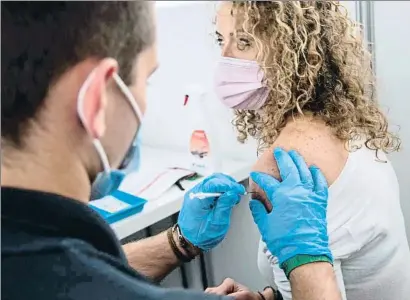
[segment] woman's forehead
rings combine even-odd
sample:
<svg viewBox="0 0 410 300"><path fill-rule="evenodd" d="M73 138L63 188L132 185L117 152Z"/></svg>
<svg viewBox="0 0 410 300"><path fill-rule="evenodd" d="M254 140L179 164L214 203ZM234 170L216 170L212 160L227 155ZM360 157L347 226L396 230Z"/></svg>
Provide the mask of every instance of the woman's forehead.
<svg viewBox="0 0 410 300"><path fill-rule="evenodd" d="M222 14L220 15L224 15L227 14L231 16L231 13L233 5L232 1L218 1L217 4L217 15Z"/></svg>
<svg viewBox="0 0 410 300"><path fill-rule="evenodd" d="M228 2L224 2L223 4L219 5L217 11L215 20L216 22L217 31L224 35L227 33L233 32L235 27L235 22L233 17L231 13L232 4Z"/></svg>
<svg viewBox="0 0 410 300"><path fill-rule="evenodd" d="M215 18L216 23L227 23L232 26L234 27L234 23L235 25L236 23L238 28L241 28L240 24L244 22L244 17L242 13L233 6L232 2L228 1L229 2L224 2L217 7Z"/></svg>

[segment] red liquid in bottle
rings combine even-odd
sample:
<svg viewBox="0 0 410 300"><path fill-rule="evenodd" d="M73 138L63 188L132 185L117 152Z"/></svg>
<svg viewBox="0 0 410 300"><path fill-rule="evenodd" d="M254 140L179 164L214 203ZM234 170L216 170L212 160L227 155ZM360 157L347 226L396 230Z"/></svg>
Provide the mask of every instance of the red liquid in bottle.
<svg viewBox="0 0 410 300"><path fill-rule="evenodd" d="M191 154L201 159L209 155L210 151L209 147L209 143L208 139L204 130L196 130L192 133L190 143L190 150Z"/></svg>

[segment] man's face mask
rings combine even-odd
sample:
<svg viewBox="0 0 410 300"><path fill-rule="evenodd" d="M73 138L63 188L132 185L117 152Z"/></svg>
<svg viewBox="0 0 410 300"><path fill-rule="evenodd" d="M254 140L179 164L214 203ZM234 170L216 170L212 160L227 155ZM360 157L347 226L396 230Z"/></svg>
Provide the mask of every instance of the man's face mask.
<svg viewBox="0 0 410 300"><path fill-rule="evenodd" d="M142 122L142 113L129 89L118 75L114 73L113 78L116 83L130 105L137 119L139 125L136 130L134 137L118 169L112 169L108 160L108 157L99 139L93 138L93 144L98 154L103 166L104 170L98 174L92 185L91 196L91 200L98 199L108 195L117 190L125 175L130 171L134 171L139 168L140 158L140 144L138 134L139 134ZM83 125L91 137L93 137L87 128L84 113L84 97L93 77L93 73L91 73L81 88L78 95L77 109L78 115Z"/></svg>

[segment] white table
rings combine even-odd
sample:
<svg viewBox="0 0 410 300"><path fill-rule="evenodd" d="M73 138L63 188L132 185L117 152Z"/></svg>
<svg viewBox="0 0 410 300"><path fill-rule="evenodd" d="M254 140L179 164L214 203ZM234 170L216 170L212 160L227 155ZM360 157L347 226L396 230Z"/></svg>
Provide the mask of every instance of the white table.
<svg viewBox="0 0 410 300"><path fill-rule="evenodd" d="M112 224L111 225L119 240L121 240L162 220L177 213L180 209L182 204L185 192L180 190L177 186L172 186L164 195L157 199L147 202L141 212ZM223 159L220 172L224 173L233 177L239 182L248 179L251 167L254 162L250 161L243 161ZM159 149L144 147L142 151L142 157L146 167L150 164L168 157L170 162L174 162L182 159L186 155L179 152L171 152L163 149ZM184 180L181 184L187 191L199 182L204 178L200 178L193 181Z"/></svg>

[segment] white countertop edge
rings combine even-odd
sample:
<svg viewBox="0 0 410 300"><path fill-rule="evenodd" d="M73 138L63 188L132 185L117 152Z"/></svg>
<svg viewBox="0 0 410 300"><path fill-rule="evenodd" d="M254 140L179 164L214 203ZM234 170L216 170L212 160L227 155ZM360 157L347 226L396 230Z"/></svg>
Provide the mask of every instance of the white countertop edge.
<svg viewBox="0 0 410 300"><path fill-rule="evenodd" d="M180 190L178 187L174 186L158 199L150 201L146 203L143 211L139 213L114 223L111 226L119 240L123 239L160 221L178 212L182 205L185 192ZM223 170L224 173L233 177L239 182L246 180L249 176L251 170L252 162L242 161L229 161L229 169ZM182 184L185 189L188 190L199 182L204 179L202 178L192 181L184 181Z"/></svg>

